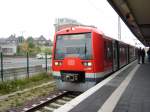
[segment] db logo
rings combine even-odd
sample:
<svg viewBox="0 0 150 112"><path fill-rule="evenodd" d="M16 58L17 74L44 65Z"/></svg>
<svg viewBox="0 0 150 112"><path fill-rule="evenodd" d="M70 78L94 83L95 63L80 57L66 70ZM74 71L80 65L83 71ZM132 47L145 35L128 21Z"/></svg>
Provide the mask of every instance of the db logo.
<svg viewBox="0 0 150 112"><path fill-rule="evenodd" d="M75 65L75 60L68 60L68 65L72 65L71 66Z"/></svg>

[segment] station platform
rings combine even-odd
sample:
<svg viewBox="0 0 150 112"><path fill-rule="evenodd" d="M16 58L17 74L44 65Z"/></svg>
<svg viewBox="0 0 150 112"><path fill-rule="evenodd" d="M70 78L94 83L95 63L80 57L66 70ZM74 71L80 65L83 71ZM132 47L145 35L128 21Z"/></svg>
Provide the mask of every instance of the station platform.
<svg viewBox="0 0 150 112"><path fill-rule="evenodd" d="M135 61L116 72L92 88L88 90L82 94L55 111L56 112L150 112L150 63L141 64L137 64L137 61Z"/></svg>

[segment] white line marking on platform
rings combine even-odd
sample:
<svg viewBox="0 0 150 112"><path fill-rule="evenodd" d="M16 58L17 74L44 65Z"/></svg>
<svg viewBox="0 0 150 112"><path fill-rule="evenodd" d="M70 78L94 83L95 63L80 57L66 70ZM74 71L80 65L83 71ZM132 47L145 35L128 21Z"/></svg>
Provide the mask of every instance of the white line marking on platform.
<svg viewBox="0 0 150 112"><path fill-rule="evenodd" d="M120 70L116 72L110 76L106 79L101 82L95 86L91 88L82 94L75 98L69 102L66 103L66 104L59 108L53 111L56 112L67 112L74 108L76 106L81 102L87 98L98 90L107 83L118 75L123 71L129 67L133 64L135 63L135 61L131 63Z"/></svg>
<svg viewBox="0 0 150 112"><path fill-rule="evenodd" d="M137 65L129 74L125 79L120 85L112 94L105 102L102 106L98 111L99 112L112 112L117 104L122 95L132 79L135 74L135 73L138 69L140 65Z"/></svg>

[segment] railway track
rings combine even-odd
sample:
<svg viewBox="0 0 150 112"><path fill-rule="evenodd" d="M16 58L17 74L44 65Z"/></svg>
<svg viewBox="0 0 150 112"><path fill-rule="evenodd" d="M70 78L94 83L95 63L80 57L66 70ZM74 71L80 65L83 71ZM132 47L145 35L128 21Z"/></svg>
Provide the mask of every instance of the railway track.
<svg viewBox="0 0 150 112"><path fill-rule="evenodd" d="M59 92L56 94L48 97L27 107L25 107L18 111L27 112L52 112L62 106L76 97L82 93L77 92L73 92L61 91L63 92Z"/></svg>

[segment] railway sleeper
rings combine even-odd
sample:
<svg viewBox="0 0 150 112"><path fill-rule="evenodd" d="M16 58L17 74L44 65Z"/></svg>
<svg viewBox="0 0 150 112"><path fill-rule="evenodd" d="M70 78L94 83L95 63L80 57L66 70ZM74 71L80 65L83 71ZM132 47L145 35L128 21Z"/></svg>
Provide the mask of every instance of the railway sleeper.
<svg viewBox="0 0 150 112"><path fill-rule="evenodd" d="M56 109L49 107L45 106L44 109L44 110L53 111Z"/></svg>
<svg viewBox="0 0 150 112"><path fill-rule="evenodd" d="M73 99L68 97L64 97L61 99L68 101L72 100Z"/></svg>
<svg viewBox="0 0 150 112"><path fill-rule="evenodd" d="M77 95L68 95L68 97L73 98L77 97Z"/></svg>
<svg viewBox="0 0 150 112"><path fill-rule="evenodd" d="M59 103L62 104L68 103L66 102L69 102L62 99L56 101Z"/></svg>
<svg viewBox="0 0 150 112"><path fill-rule="evenodd" d="M50 105L57 107L63 106L61 104L55 103L51 103Z"/></svg>

